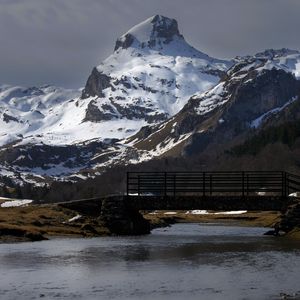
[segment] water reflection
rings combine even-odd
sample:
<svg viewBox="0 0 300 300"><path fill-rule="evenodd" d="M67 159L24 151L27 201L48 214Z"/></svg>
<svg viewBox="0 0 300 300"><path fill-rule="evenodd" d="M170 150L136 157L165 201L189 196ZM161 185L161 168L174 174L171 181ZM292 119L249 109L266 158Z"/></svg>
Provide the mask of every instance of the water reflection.
<svg viewBox="0 0 300 300"><path fill-rule="evenodd" d="M248 228L213 225L177 224L167 229L157 229L150 236L134 237L113 237L86 239L60 239L35 243L0 245L0 299L37 299L44 296L48 298L85 299L191 299L270 299L281 298L280 293L294 294L299 292L300 258L300 243L263 236L264 228Z"/></svg>

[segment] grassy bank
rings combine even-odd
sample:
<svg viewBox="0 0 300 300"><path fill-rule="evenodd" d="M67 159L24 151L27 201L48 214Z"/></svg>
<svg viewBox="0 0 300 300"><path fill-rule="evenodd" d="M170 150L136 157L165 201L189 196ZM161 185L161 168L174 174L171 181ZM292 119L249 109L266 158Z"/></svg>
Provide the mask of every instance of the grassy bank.
<svg viewBox="0 0 300 300"><path fill-rule="evenodd" d="M10 207L6 208L0 207L0 242L36 241L50 238L55 236L78 237L83 237L106 236L112 234L109 230L98 217L80 216L76 211L53 204L44 205L32 205L21 207ZM248 226L271 227L280 220L280 212L266 211L248 212L240 214L232 214L209 212L196 214L191 212L181 211L154 211L156 212L142 211L144 218L150 222L152 228L167 226L176 223L219 223L231 225ZM287 235L294 238L300 238L300 229L295 229Z"/></svg>
<svg viewBox="0 0 300 300"><path fill-rule="evenodd" d="M109 234L108 230L101 222L94 218L79 216L77 212L54 205L29 205L31 206L22 207L0 208L0 242L33 241L47 239L52 236L77 236L86 237L106 235Z"/></svg>
<svg viewBox="0 0 300 300"><path fill-rule="evenodd" d="M227 225L234 224L241 226L250 226L267 227L271 227L278 221L280 216L280 212L272 211L264 211L248 212L240 214L225 214L220 213L216 214L212 211L205 214L196 214L188 213L185 211L178 211L174 212L166 211L160 211L150 212L144 211L143 214L144 218L145 218L151 222L153 228L155 227L164 226L175 223L210 223L212 222L216 223L229 224Z"/></svg>
<svg viewBox="0 0 300 300"><path fill-rule="evenodd" d="M295 228L288 233L286 235L287 238L290 238L300 240L300 227L297 227Z"/></svg>

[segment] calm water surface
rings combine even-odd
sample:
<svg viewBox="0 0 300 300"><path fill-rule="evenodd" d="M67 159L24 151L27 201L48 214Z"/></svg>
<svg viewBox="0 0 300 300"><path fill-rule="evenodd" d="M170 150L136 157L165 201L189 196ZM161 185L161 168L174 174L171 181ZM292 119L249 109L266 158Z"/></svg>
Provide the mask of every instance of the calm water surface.
<svg viewBox="0 0 300 300"><path fill-rule="evenodd" d="M0 299L149 299L281 299L283 293L292 295L294 299L300 299L300 243L287 241L262 235L267 229L231 226L192 224L177 224L172 227L154 230L151 235L139 237L116 237L85 239L58 239L33 243L9 244L0 244Z"/></svg>

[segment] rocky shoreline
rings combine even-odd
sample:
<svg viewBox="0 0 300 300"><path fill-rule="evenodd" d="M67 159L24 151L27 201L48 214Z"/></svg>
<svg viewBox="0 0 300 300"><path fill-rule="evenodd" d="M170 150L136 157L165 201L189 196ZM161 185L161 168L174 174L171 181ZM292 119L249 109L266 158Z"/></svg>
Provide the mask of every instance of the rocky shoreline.
<svg viewBox="0 0 300 300"><path fill-rule="evenodd" d="M296 198L294 202L287 209L281 216L279 222L277 222L274 226L274 234L277 235L281 235L282 233L287 236L296 239L300 239L300 199Z"/></svg>

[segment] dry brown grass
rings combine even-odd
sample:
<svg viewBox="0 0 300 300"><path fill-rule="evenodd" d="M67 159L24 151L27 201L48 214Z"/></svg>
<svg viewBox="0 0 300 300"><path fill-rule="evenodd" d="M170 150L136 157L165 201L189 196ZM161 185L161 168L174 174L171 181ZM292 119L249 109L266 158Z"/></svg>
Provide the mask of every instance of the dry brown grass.
<svg viewBox="0 0 300 300"><path fill-rule="evenodd" d="M11 242L31 240L36 240L43 237L60 236L74 236L87 237L109 235L109 230L96 218L85 216L74 222L68 221L79 213L56 205L48 205L32 205L24 207L0 208L0 242ZM164 211L158 211L155 215L148 212L142 212L145 218L151 222L154 227L167 225L172 223L183 222L199 223L218 222L232 224L238 224L242 226L261 226L270 227L279 220L280 212L249 212L245 214L237 215L200 215L186 214L186 211L177 211L175 215L166 215ZM293 236L300 236L300 228L298 232L293 233Z"/></svg>
<svg viewBox="0 0 300 300"><path fill-rule="evenodd" d="M258 211L248 212L244 214L236 215L229 215L223 214L219 215L209 214L202 215L186 214L186 211L176 211L176 215L166 215L165 212L167 211L157 211L155 215L145 211L143 214L145 218L155 225L159 224L161 221L167 223L205 223L216 222L232 224L232 223L237 224L241 226L251 226L268 227L272 227L278 220L279 222L280 212L272 211Z"/></svg>
<svg viewBox="0 0 300 300"><path fill-rule="evenodd" d="M68 222L68 220L78 214L74 211L59 207L55 205L32 205L24 207L0 208L0 241L7 241L7 232L16 232L16 236L20 235L24 237L30 234L39 234L46 237L53 236L83 236L87 237L91 236L106 235L109 233L106 227L95 219L87 217L83 217L75 222ZM94 230L88 230L84 225L91 225Z"/></svg>
<svg viewBox="0 0 300 300"><path fill-rule="evenodd" d="M300 227L297 227L295 228L291 231L286 234L286 237L294 239L300 240Z"/></svg>

